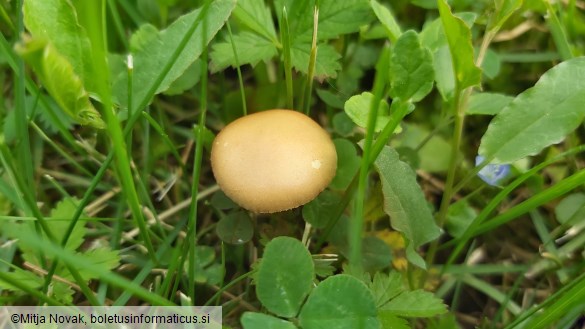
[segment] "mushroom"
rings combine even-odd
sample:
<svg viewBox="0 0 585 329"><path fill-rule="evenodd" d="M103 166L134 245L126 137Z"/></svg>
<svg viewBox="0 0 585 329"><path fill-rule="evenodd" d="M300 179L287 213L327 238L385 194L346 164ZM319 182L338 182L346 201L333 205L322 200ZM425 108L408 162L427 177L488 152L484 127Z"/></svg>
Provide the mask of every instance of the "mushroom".
<svg viewBox="0 0 585 329"><path fill-rule="evenodd" d="M239 118L228 125L218 134L213 143L211 154L211 164L217 183L227 196L244 208L256 213L272 213L292 209L311 201L330 183L336 172L337 160L336 149L327 132L305 114L290 110L275 109L256 113Z"/></svg>

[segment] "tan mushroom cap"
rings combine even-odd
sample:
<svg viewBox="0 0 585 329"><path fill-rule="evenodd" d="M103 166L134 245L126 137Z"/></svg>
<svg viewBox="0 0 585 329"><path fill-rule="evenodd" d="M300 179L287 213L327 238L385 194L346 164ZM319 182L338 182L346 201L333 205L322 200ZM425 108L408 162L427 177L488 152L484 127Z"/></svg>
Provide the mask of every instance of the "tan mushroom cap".
<svg viewBox="0 0 585 329"><path fill-rule="evenodd" d="M217 183L227 196L244 208L257 213L272 213L294 208L313 200L330 182L336 173L337 157L335 147L326 131L306 115L295 111L278 109L260 112L243 117L227 125L215 138L211 153L211 164Z"/></svg>

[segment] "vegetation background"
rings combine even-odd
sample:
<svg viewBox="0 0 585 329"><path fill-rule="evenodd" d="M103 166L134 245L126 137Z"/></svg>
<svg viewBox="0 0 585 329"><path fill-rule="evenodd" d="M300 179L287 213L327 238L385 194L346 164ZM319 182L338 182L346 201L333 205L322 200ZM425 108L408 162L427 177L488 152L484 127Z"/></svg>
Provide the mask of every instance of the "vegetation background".
<svg viewBox="0 0 585 329"><path fill-rule="evenodd" d="M583 328L585 312L585 164L583 153L585 106L585 3L579 0L452 0L317 0L212 0L1 0L0 13L0 305L222 305L224 328ZM226 124L246 114L274 108L291 108L307 113L331 134L339 157L336 177L324 192L303 207L277 214L255 215L240 208L221 192L211 172L209 154L213 138Z"/></svg>

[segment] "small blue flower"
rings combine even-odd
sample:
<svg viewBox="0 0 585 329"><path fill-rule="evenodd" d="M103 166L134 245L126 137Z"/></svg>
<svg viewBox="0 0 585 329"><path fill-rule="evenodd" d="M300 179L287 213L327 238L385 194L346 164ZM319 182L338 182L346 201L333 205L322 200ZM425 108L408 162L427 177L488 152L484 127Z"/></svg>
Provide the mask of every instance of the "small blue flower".
<svg viewBox="0 0 585 329"><path fill-rule="evenodd" d="M504 164L500 165L498 164L488 164L479 171L478 175L483 181L492 186L499 186L499 182L508 176L510 172L510 164ZM477 166L484 162L485 157L478 155L475 160L475 165Z"/></svg>

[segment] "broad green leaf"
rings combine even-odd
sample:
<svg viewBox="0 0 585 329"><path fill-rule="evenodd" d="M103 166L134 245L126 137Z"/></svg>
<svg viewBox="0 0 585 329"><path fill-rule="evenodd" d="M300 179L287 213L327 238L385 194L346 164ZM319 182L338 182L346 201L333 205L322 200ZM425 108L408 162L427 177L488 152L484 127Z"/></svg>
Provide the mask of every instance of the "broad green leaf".
<svg viewBox="0 0 585 329"><path fill-rule="evenodd" d="M155 83L164 63L168 62L173 54L173 50L177 48L181 42L183 36L196 21L197 27L193 35L176 61L157 89L156 93L166 91L176 79L178 79L191 64L198 59L202 51L202 38L208 44L227 20L235 6L235 0L216 0L211 3L204 18L199 17L203 9L197 9L180 17L164 30L158 31L147 25L146 30L140 29L133 38L132 42L135 46L132 51L134 65L133 86L133 99L136 104L140 104L145 98L151 86ZM113 90L116 100L125 106L127 101L127 73L124 69L115 78ZM203 22L207 24L207 34L203 36Z"/></svg>
<svg viewBox="0 0 585 329"><path fill-rule="evenodd" d="M466 199L463 199L454 203L449 206L445 228L451 236L458 238L462 236L472 222L477 216L477 212L474 208L470 206Z"/></svg>
<svg viewBox="0 0 585 329"><path fill-rule="evenodd" d="M60 107L79 124L86 125L90 125L96 128L103 129L105 125L99 114L90 101L88 92L84 87L82 79L75 71L71 63L63 56L58 51L54 46L45 39L37 38L31 39L27 37L22 41L24 42L17 45L16 50L33 69L38 76L49 93Z"/></svg>
<svg viewBox="0 0 585 329"><path fill-rule="evenodd" d="M390 40L394 42L399 38L402 32L398 24L395 19L393 14L389 8L381 4L375 0L370 0L370 5L378 19L382 23Z"/></svg>
<svg viewBox="0 0 585 329"><path fill-rule="evenodd" d="M273 43L265 38L254 33L245 31L239 34L233 35L233 40L238 56L238 62L240 65L249 64L253 66L257 65L261 61L267 61L276 56L277 52L276 48ZM232 45L229 38L224 41L213 44L211 55L211 72L217 72L231 65L235 67L236 62Z"/></svg>
<svg viewBox="0 0 585 329"><path fill-rule="evenodd" d="M574 193L565 197L555 208L555 215L557 220L561 223L565 224L569 222L581 209L585 209L585 193Z"/></svg>
<svg viewBox="0 0 585 329"><path fill-rule="evenodd" d="M200 60L196 60L198 61L193 62L181 76L174 81L164 93L166 95L179 95L192 88L199 82L201 75L201 64Z"/></svg>
<svg viewBox="0 0 585 329"><path fill-rule="evenodd" d="M407 291L403 292L384 305L381 309L380 313L388 313L399 316L406 317L430 317L445 313L447 312L447 308L443 301L427 291L421 290L416 290L412 291Z"/></svg>
<svg viewBox="0 0 585 329"><path fill-rule="evenodd" d="M275 317L267 314L251 312L245 312L240 319L244 329L293 329L297 328L294 324L288 321L281 319Z"/></svg>
<svg viewBox="0 0 585 329"><path fill-rule="evenodd" d="M269 242L266 247L265 251L256 276L257 282L256 289L258 298L267 310L281 317L291 317L296 316L302 303L311 290L313 281L315 276L313 260L310 254L300 241L289 237L277 237ZM282 258L286 254L286 259Z"/></svg>
<svg viewBox="0 0 585 329"><path fill-rule="evenodd" d="M239 0L236 7L233 12L234 17L250 29L260 35L274 43L277 40L271 13L269 8L265 5L263 1L251 0ZM282 11L282 8L278 9Z"/></svg>
<svg viewBox="0 0 585 329"><path fill-rule="evenodd" d="M80 79L81 85L90 92L95 92L93 80L91 56L92 53L90 41L85 31L79 23L75 9L70 0L28 0L23 3L24 22L27 29L35 39L42 39L47 40L62 57L69 63L74 74Z"/></svg>
<svg viewBox="0 0 585 329"><path fill-rule="evenodd" d="M317 89L315 90L318 96L324 103L333 108L339 109L343 109L344 103L343 99L342 98L338 93L334 93L328 90L324 89Z"/></svg>
<svg viewBox="0 0 585 329"><path fill-rule="evenodd" d="M405 163L399 160L399 156L397 152L389 147L384 147L374 164L380 176L385 200L384 209L390 217L392 227L396 230L402 232L408 241L407 252L407 256L410 261L417 260L420 266L420 260L413 258L414 250L422 245L435 239L440 235L440 230L435 222L423 193L416 180L416 175L412 169ZM408 252L410 248L410 255Z"/></svg>
<svg viewBox="0 0 585 329"><path fill-rule="evenodd" d="M362 263L365 271L376 272L374 271L379 271L390 266L392 259L392 252L389 246L385 242L378 238L373 236L367 236L362 239Z"/></svg>
<svg viewBox="0 0 585 329"><path fill-rule="evenodd" d="M393 98L397 98L414 102L418 102L423 98L432 90L434 78L433 59L431 52L426 48L421 45L418 35L415 31L409 30L401 35L396 42L392 51L390 61L390 71L391 87L390 94Z"/></svg>
<svg viewBox="0 0 585 329"><path fill-rule="evenodd" d="M220 219L216 227L216 231L221 240L230 244L242 244L251 240L254 232L254 227L251 218L246 212L239 211L237 212L228 214L228 215Z"/></svg>
<svg viewBox="0 0 585 329"><path fill-rule="evenodd" d="M494 93L482 92L480 93L475 93L470 97L468 105L466 112L468 114L474 114L495 115L497 114L514 100L514 97L506 95Z"/></svg>
<svg viewBox="0 0 585 329"><path fill-rule="evenodd" d="M585 85L582 78L585 74L585 57L579 57L561 63L544 73L535 86L525 91L519 95L493 119L482 139L478 153L488 159L494 157L493 164L510 163L527 156L534 155L538 153L547 146L561 142L566 136L580 125L585 117Z"/></svg>
<svg viewBox="0 0 585 329"><path fill-rule="evenodd" d="M457 87L461 90L479 84L481 80L481 70L474 63L474 51L471 42L471 33L470 29L463 20L452 14L451 10L445 0L439 0L438 5L441 19L448 42L453 64L455 78L458 84Z"/></svg>
<svg viewBox="0 0 585 329"><path fill-rule="evenodd" d="M336 139L333 141L335 146L338 160L336 174L330 185L331 188L337 190L344 190L348 187L359 168L361 161L354 143L346 139Z"/></svg>
<svg viewBox="0 0 585 329"><path fill-rule="evenodd" d="M84 252L83 255L85 257L94 264L106 270L112 270L118 266L120 262L120 258L118 250L112 250L108 247L104 247L100 247ZM82 277L86 280L94 279L99 277L96 272L80 268L80 273Z"/></svg>
<svg viewBox="0 0 585 329"><path fill-rule="evenodd" d="M317 54L315 66L315 71L314 75L316 79L323 80L328 77L333 78L337 78L337 73L341 68L339 61L341 55L329 44L322 43L317 46ZM291 61L293 67L303 73L307 74L308 69L311 45L310 43L300 43L298 42L291 45Z"/></svg>
<svg viewBox="0 0 585 329"><path fill-rule="evenodd" d="M330 277L321 282L313 291L303 307L299 316L299 321L303 329L324 329L322 328L351 329L357 328L364 329L375 329L379 328L379 324L375 304L371 294L365 284L352 276L342 274Z"/></svg>
<svg viewBox="0 0 585 329"><path fill-rule="evenodd" d="M360 27L369 23L373 19L372 11L367 0L346 0L342 1L334 0L319 0L318 40L334 39L341 35L359 31ZM274 3L280 21L283 6L286 6L289 20L289 29L292 42L298 41L310 43L312 39L313 27L313 12L315 4L315 0L276 0Z"/></svg>
<svg viewBox="0 0 585 329"><path fill-rule="evenodd" d="M381 324L381 329L411 329L411 327L406 319L401 318L389 313L385 312L382 312L378 314L378 318Z"/></svg>
<svg viewBox="0 0 585 329"><path fill-rule="evenodd" d="M376 309L381 307L402 292L404 289L402 282L402 277L400 273L396 271L392 271L388 274L380 272L376 272L372 281L369 287L373 295L376 305Z"/></svg>
<svg viewBox="0 0 585 329"><path fill-rule="evenodd" d="M347 114L354 122L357 125L363 128L366 128L368 121L368 114L373 97L373 94L369 92L363 92L362 94L353 96L347 100L344 107ZM382 99L378 109L378 116L376 120L375 132L380 132L386 125L390 119L390 109L388 103Z"/></svg>
<svg viewBox="0 0 585 329"><path fill-rule="evenodd" d="M346 137L352 136L356 127L355 123L351 119L345 112L338 112L333 116L332 123L333 128L334 132L341 136Z"/></svg>
<svg viewBox="0 0 585 329"><path fill-rule="evenodd" d="M494 15L490 19L490 23L488 26L489 31L497 32L511 15L516 11L522 7L523 0L494 0L495 4L496 10Z"/></svg>
<svg viewBox="0 0 585 329"><path fill-rule="evenodd" d="M309 223L316 228L324 228L327 224L328 219L333 217L333 215L337 212L337 208L342 198L337 194L328 190L326 190L321 193L313 200L305 205L302 210L303 218Z"/></svg>
<svg viewBox="0 0 585 329"><path fill-rule="evenodd" d="M453 64L451 59L451 55L449 51L449 47L445 45L436 50L433 54L433 64L435 72L435 77L436 85L444 101L450 100L454 96L455 86L455 79L453 75Z"/></svg>

